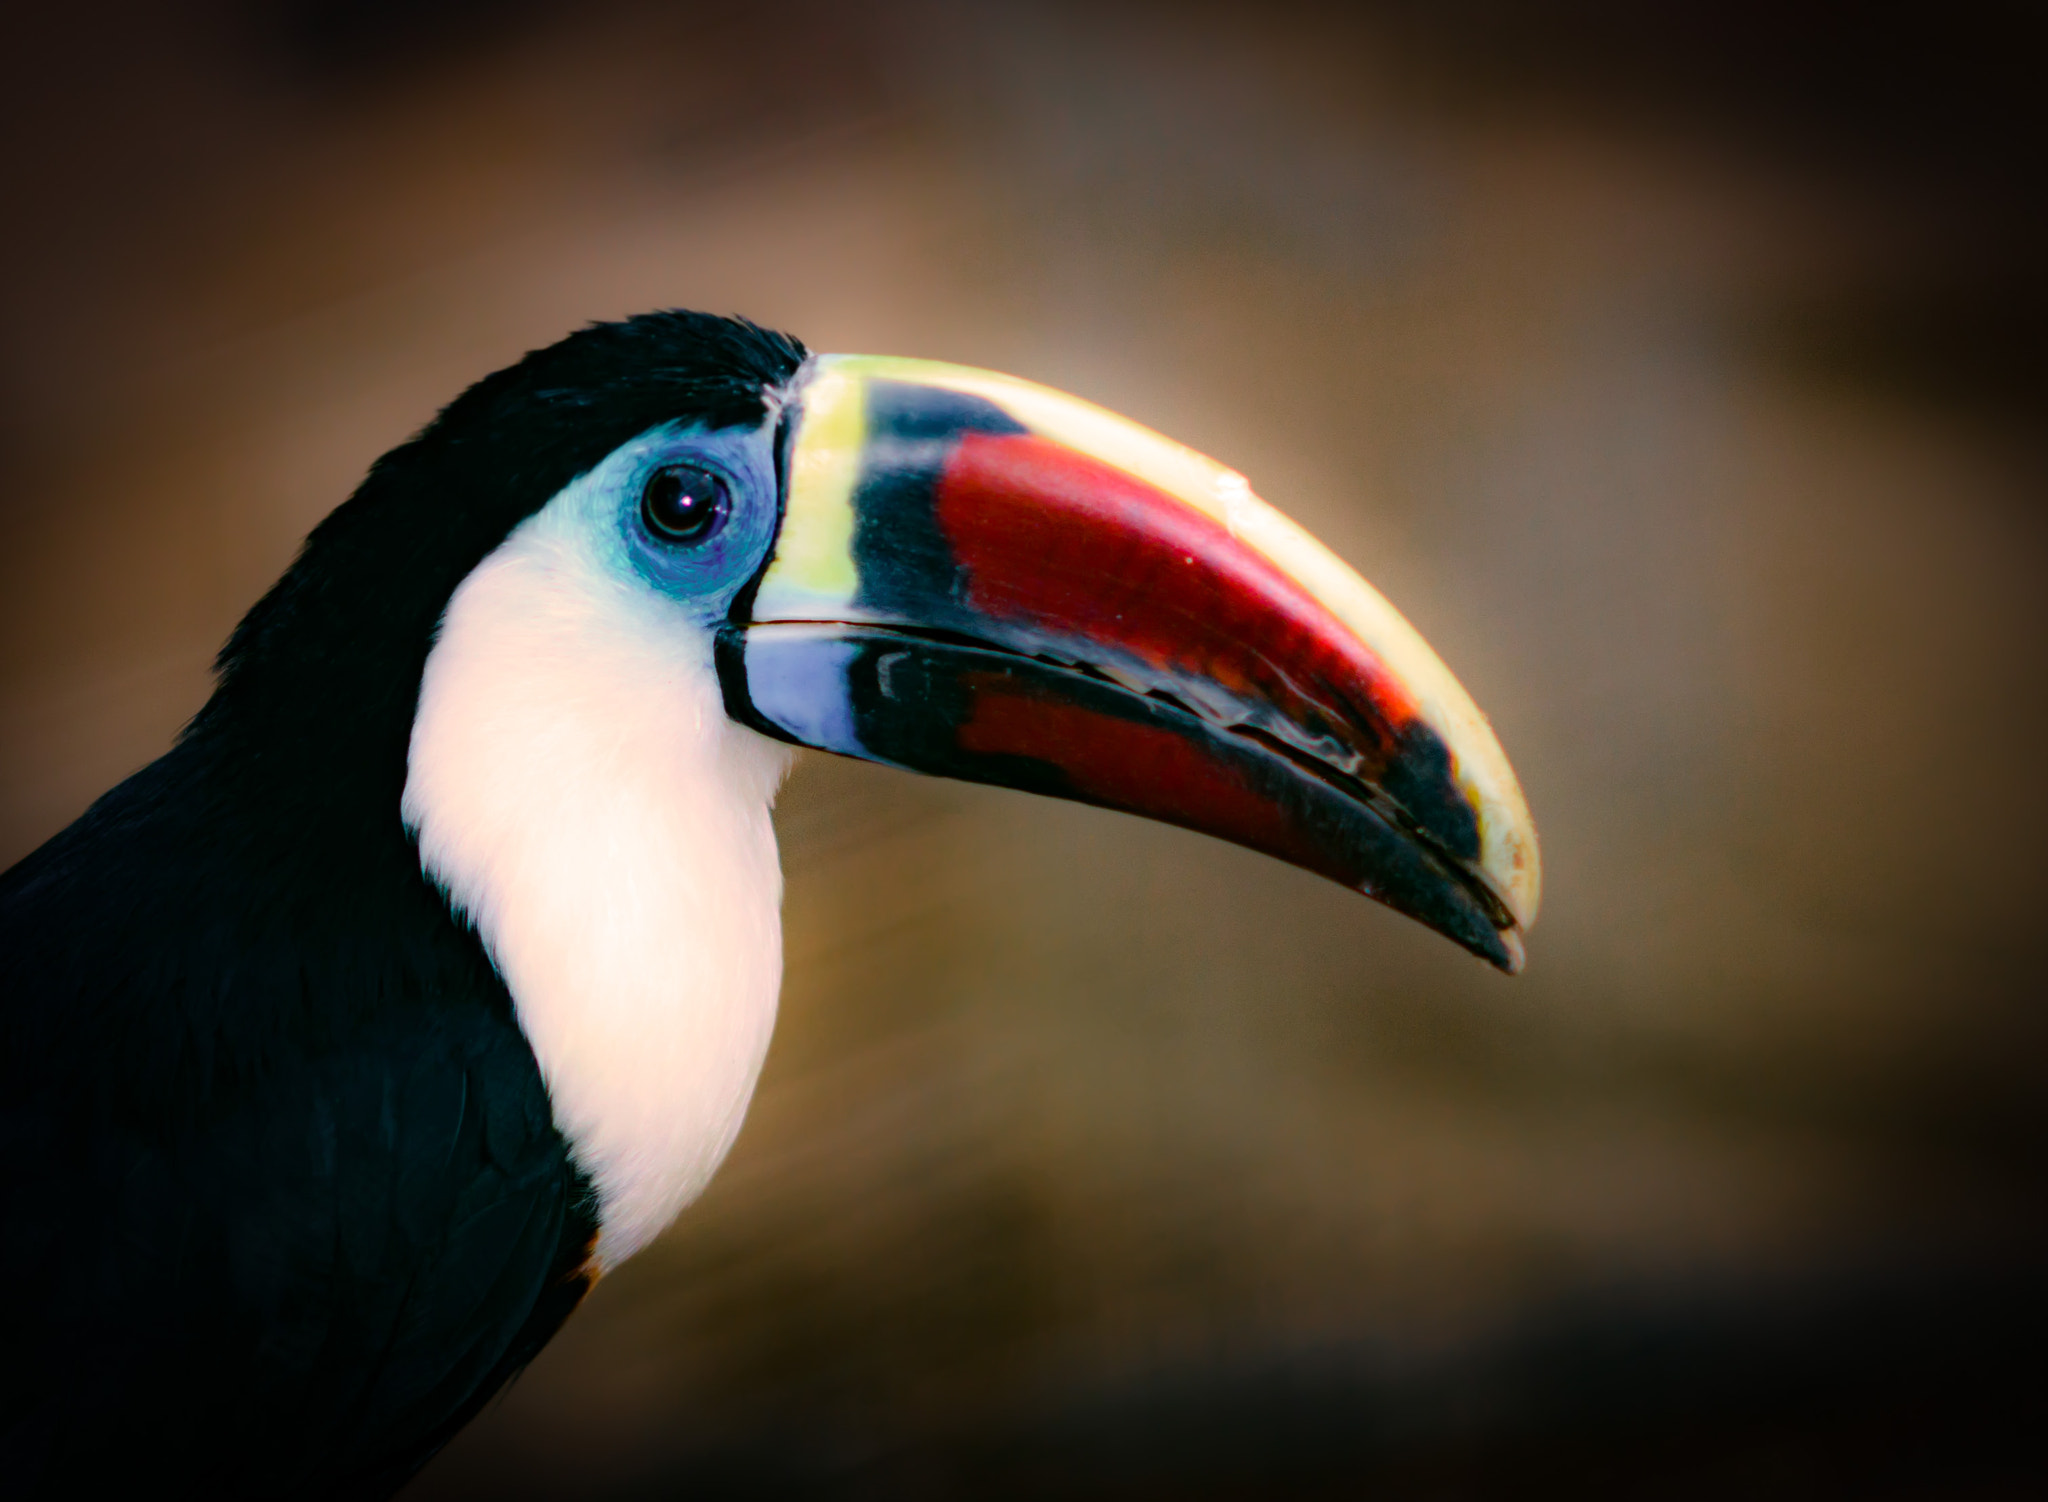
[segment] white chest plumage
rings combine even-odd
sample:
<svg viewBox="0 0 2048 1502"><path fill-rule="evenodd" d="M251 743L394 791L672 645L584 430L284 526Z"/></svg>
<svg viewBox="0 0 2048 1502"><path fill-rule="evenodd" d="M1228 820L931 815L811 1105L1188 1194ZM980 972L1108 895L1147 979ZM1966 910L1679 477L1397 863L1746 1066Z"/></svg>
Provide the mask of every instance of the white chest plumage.
<svg viewBox="0 0 2048 1502"><path fill-rule="evenodd" d="M599 1265L614 1266L644 1245L702 1190L735 1138L767 1049L781 979L780 872L770 810L791 753L725 717L707 630L684 609L609 566L571 489L520 527L467 578L451 600L427 664L411 741L404 810L427 870L476 925L509 989L549 1090L556 1121L600 1197Z"/></svg>

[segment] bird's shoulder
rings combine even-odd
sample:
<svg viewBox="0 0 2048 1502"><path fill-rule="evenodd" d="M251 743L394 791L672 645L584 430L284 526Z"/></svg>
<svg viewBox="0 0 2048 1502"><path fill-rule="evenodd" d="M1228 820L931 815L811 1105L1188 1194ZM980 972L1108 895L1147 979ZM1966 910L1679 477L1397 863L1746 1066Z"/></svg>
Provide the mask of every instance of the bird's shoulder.
<svg viewBox="0 0 2048 1502"><path fill-rule="evenodd" d="M580 1296L595 1223L587 1189L554 1125L538 1067L476 937L449 917L394 829L317 854L265 836L173 754L107 795L77 824L0 878L0 942L8 959L6 1097L0 1100L0 1171L9 1199L0 1263L17 1295L2 1312L14 1358L0 1410L11 1475L135 1465L209 1495L290 1494L319 1478L354 1477L370 1492L402 1479L543 1343ZM325 873L296 862L305 857L339 863ZM123 1433L118 1454L95 1437Z"/></svg>

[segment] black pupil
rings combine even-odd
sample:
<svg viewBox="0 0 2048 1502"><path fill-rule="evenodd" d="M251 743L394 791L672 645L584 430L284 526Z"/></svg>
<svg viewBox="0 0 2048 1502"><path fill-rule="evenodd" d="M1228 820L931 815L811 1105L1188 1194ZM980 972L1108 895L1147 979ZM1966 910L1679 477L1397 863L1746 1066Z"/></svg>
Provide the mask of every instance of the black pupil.
<svg viewBox="0 0 2048 1502"><path fill-rule="evenodd" d="M642 514L650 530L665 541L696 542L708 536L718 525L727 511L727 486L718 476L691 465L672 465L656 471L645 483L642 501Z"/></svg>

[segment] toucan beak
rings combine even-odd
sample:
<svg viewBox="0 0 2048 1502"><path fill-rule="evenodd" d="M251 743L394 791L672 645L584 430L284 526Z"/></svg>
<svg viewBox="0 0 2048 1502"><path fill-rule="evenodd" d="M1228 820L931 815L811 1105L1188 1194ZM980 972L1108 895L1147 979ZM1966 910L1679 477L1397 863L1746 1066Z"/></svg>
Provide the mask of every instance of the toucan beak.
<svg viewBox="0 0 2048 1502"><path fill-rule="evenodd" d="M1222 465L1103 409L1029 382L963 367L896 358L830 355L811 360L786 398L782 460L784 513L772 555L719 634L718 666L733 717L787 741L918 771L1039 792L1132 812L1228 839L1322 874L1404 911L1510 973L1519 969L1541 890L1537 839L1517 781L1487 721L1423 639L1371 586Z"/></svg>

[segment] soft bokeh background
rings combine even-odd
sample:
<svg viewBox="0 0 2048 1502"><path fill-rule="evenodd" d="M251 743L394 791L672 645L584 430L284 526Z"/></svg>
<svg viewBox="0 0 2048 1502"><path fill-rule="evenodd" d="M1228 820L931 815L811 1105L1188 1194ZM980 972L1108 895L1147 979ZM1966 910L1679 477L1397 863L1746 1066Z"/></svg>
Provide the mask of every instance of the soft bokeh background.
<svg viewBox="0 0 2048 1502"><path fill-rule="evenodd" d="M745 313L826 349L922 354L1023 373L1126 412L1222 458L1337 547L1416 621L1489 711L1523 777L1545 840L1549 896L1526 975L1511 983L1374 905L1258 857L1121 817L812 757L783 797L789 963L782 1021L754 1109L727 1169L667 1238L600 1287L563 1337L409 1492L412 1497L1271 1495L2023 1495L2041 1463L2044 1186L2044 616L2042 191L2026 8L1544 5L592 4L288 4L10 6L0 58L0 861L19 857L164 746L204 697L209 654L364 467L472 379L584 322L669 304Z"/></svg>

